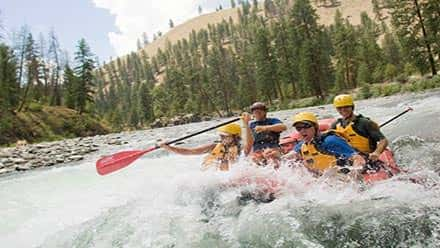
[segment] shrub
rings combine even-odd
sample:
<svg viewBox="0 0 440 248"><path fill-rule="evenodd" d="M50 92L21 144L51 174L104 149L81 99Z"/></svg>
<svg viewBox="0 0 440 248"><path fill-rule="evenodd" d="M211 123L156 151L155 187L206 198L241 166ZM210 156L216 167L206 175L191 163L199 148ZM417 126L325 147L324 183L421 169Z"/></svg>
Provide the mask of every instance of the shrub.
<svg viewBox="0 0 440 248"><path fill-rule="evenodd" d="M382 88L382 95L384 96L388 96L394 94L395 94L401 91L401 87L400 84L396 83L392 83L388 84L384 84Z"/></svg>
<svg viewBox="0 0 440 248"><path fill-rule="evenodd" d="M371 91L372 97L377 97L381 96L382 92L381 94L382 88L381 90L381 85L377 84L373 84L371 87Z"/></svg>
<svg viewBox="0 0 440 248"><path fill-rule="evenodd" d="M363 84L360 90L360 98L363 99L367 99L371 97L372 97L373 93L371 91L371 86L368 84Z"/></svg>
<svg viewBox="0 0 440 248"><path fill-rule="evenodd" d="M31 102L28 107L27 109L32 112L41 112L43 108L43 105L39 103L35 102Z"/></svg>
<svg viewBox="0 0 440 248"><path fill-rule="evenodd" d="M387 79L394 80L396 78L398 71L397 72L397 67L395 65L391 64L387 64L385 68L385 76Z"/></svg>

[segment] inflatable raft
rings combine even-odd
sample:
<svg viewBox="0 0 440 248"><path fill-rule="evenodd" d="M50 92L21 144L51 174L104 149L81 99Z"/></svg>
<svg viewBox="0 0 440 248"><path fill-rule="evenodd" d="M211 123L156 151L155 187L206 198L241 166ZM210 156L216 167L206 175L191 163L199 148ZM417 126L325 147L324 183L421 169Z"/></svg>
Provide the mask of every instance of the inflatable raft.
<svg viewBox="0 0 440 248"><path fill-rule="evenodd" d="M392 151L387 148L380 156L378 162L374 163L370 163L369 170L367 167L363 174L363 178L365 183L370 183L387 179L401 172L400 168L396 164ZM283 137L280 141L280 145L286 147L289 143L288 149L293 148L296 143L300 141L300 134L294 130L289 136ZM330 118L319 120L319 128L321 132L326 131L330 128L335 119Z"/></svg>

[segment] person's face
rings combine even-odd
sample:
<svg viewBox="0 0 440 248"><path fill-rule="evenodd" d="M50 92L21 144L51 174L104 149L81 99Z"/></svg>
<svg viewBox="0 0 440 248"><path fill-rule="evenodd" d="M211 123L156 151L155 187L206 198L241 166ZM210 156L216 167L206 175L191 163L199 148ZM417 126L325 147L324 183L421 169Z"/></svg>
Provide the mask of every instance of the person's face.
<svg viewBox="0 0 440 248"><path fill-rule="evenodd" d="M284 155L285 154L286 154L293 150L294 146L294 142L289 142L287 143L281 144L280 147L281 145L281 149Z"/></svg>
<svg viewBox="0 0 440 248"><path fill-rule="evenodd" d="M220 136L222 144L227 145L228 145L232 144L234 140L233 135L230 135L220 134Z"/></svg>
<svg viewBox="0 0 440 248"><path fill-rule="evenodd" d="M353 112L353 107L351 106L346 106L342 107L337 107L336 109L341 116L345 119L350 118L352 116Z"/></svg>
<svg viewBox="0 0 440 248"><path fill-rule="evenodd" d="M252 112L253 115L257 121L264 120L266 117L266 111L263 109L254 109Z"/></svg>
<svg viewBox="0 0 440 248"><path fill-rule="evenodd" d="M296 124L295 123L295 128L301 136L302 140L307 143L311 141L315 135L316 133L316 131L313 125L309 123L305 122L301 122Z"/></svg>

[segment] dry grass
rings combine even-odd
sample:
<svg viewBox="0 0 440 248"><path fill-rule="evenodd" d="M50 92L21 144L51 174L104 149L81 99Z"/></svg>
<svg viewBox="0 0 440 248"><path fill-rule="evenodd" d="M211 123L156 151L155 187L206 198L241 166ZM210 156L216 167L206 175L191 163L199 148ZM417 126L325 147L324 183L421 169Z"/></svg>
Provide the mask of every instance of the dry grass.
<svg viewBox="0 0 440 248"><path fill-rule="evenodd" d="M225 9L217 12L201 15L191 19L175 27L158 39L147 45L144 49L147 54L151 57L155 55L158 48L165 49L167 41L169 41L173 44L179 40L184 38L188 38L193 29L197 31L204 28L207 28L208 24L214 24L222 22L224 20L228 21L231 17L236 23L238 19L237 8L233 9ZM364 11L368 13L369 16L373 18L373 7L370 0L341 0L341 5L334 7L327 7L317 6L317 13L319 17L319 23L326 25L331 25L333 22L335 13L338 8L341 12L343 17L349 17L350 22L355 25L360 24L360 13Z"/></svg>

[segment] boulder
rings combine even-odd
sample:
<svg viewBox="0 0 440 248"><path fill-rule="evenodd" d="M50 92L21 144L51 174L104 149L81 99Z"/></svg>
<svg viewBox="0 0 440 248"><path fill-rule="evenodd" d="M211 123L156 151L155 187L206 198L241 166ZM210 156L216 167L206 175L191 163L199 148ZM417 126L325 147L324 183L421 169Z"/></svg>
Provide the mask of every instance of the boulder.
<svg viewBox="0 0 440 248"><path fill-rule="evenodd" d="M3 174L5 174L15 171L15 168L11 167L6 168L0 169L0 175Z"/></svg>
<svg viewBox="0 0 440 248"><path fill-rule="evenodd" d="M30 164L26 163L28 164L20 164L15 166L15 170L20 171L25 171L31 169L31 168Z"/></svg>
<svg viewBox="0 0 440 248"><path fill-rule="evenodd" d="M83 159L85 158L81 155L75 155L71 156L67 159L74 161L84 160Z"/></svg>

